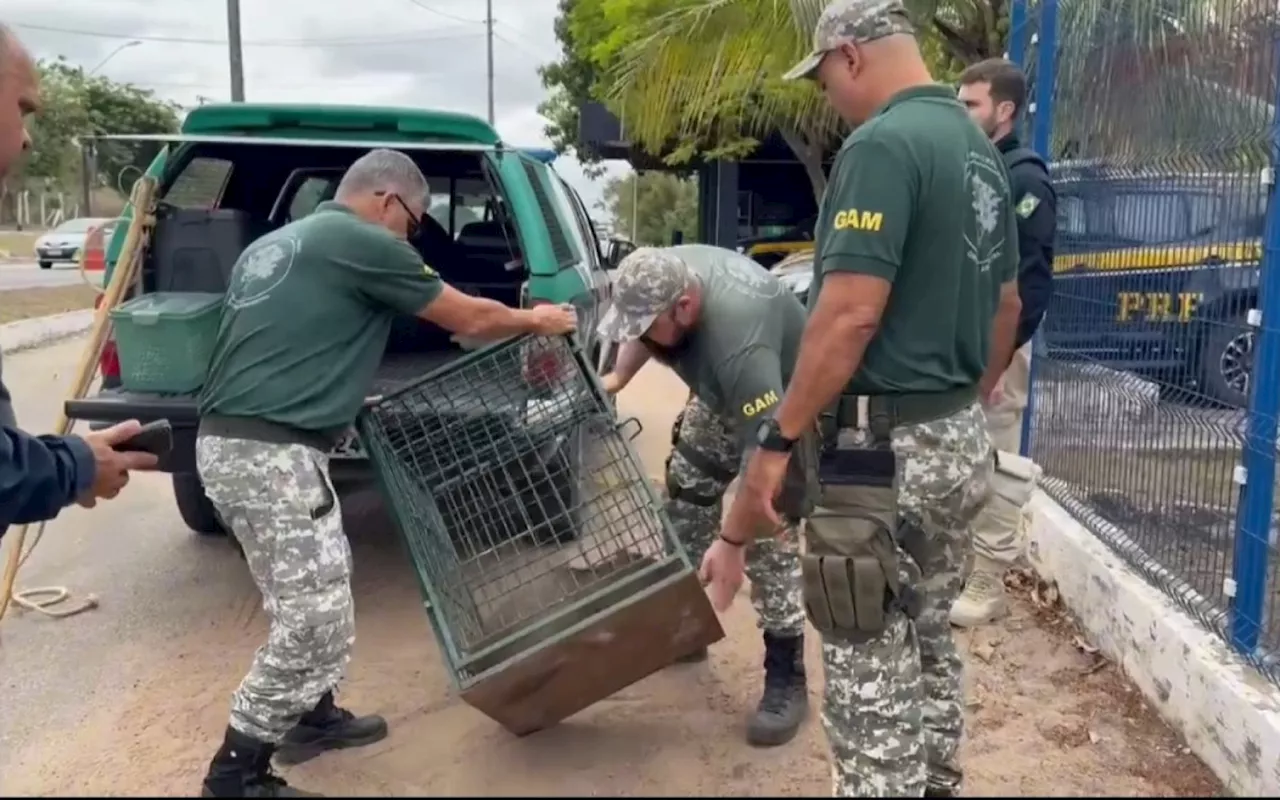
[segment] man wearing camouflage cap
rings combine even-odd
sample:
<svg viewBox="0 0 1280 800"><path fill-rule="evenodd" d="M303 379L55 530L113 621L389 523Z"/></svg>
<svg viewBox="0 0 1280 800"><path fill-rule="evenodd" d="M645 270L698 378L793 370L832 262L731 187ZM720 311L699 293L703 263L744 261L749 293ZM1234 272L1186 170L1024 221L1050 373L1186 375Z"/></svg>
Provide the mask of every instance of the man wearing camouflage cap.
<svg viewBox="0 0 1280 800"><path fill-rule="evenodd" d="M721 533L704 558L702 573L715 606L727 608L742 578L740 546L776 521L773 499L790 464L786 446L818 426L823 434L819 501L808 521L802 568L806 613L822 635L825 673L823 723L832 750L834 796L955 796L963 777L955 758L963 727L961 667L948 619L972 545L969 524L988 495L993 458L981 401L1010 362L1018 313L1016 226L1007 177L998 153L949 89L932 81L902 4L888 0L838 0L825 8L813 32L813 50L787 77L814 79L843 118L855 127L835 159L818 218L809 318L788 390L761 437L782 440L784 447L755 449Z"/></svg>
<svg viewBox="0 0 1280 800"><path fill-rule="evenodd" d="M614 372L604 377L605 388L613 394L625 386L651 356L672 368L691 387L691 395L673 436L674 448L666 464L667 512L678 536L697 563L719 532L723 494L738 472L744 450L752 445L757 421L772 412L790 376L806 314L801 302L750 257L704 244L640 249L627 256L616 271L612 306L599 325L605 339L622 342ZM804 613L800 599L799 544L795 521L805 510L789 508L790 520L778 537L763 540L746 554L746 569L752 580L752 600L765 641L765 687L756 712L748 725L747 742L759 746L781 745L794 737L808 710L803 653ZM688 660L705 660L705 649Z"/></svg>

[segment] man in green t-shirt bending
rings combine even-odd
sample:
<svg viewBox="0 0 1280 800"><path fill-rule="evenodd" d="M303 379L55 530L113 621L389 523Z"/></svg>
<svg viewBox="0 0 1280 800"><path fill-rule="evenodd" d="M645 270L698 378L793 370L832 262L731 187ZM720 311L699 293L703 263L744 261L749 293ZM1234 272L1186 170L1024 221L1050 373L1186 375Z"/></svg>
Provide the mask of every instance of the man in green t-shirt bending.
<svg viewBox="0 0 1280 800"><path fill-rule="evenodd" d="M805 318L803 305L783 284L747 256L705 244L638 249L626 257L615 272L613 302L599 329L604 338L622 342L614 371L604 378L605 389L616 394L652 356L672 368L692 390L680 419L666 467L667 513L678 537L697 563L719 533L723 495L738 472L744 451L754 445L755 422L771 414L791 374ZM751 550L746 567L752 582L751 596L765 644L764 691L746 732L749 744L774 747L792 740L808 711L803 645L804 615L800 600L799 539L793 523L777 536L761 542ZM707 656L704 650L691 658L696 661Z"/></svg>
<svg viewBox="0 0 1280 800"><path fill-rule="evenodd" d="M420 224L430 189L411 158L392 150L374 150L357 160L344 175L333 202L322 203L314 213L254 241L239 258L231 275L215 349L201 397L196 459L207 496L240 543L270 619L270 636L234 696L229 727L202 785L204 797L315 796L288 787L269 767L273 753L284 763L298 763L329 749L360 746L384 739L388 727L381 716L357 717L334 704L333 692L347 664L354 639L350 548L343 528L339 501L328 473L327 452L354 422L369 392L395 316L408 313L471 339L494 340L525 332L546 335L567 334L577 326L573 309L549 305L523 310L467 295L445 285L408 242Z"/></svg>
<svg viewBox="0 0 1280 800"><path fill-rule="evenodd" d="M808 523L802 569L806 610L823 639L825 685L823 721L832 753L834 797L954 796L962 783L956 754L963 726L961 667L948 618L972 544L969 525L988 494L993 458L981 402L1010 363L1018 314L1016 220L1001 156L948 88L932 81L905 10L898 0L834 0L815 25L812 53L789 74L816 79L835 110L854 127L835 159L818 218L810 312L794 373L774 417L766 422L723 531L702 565L714 604L726 608L741 577L741 546L775 517L771 502L797 438L831 418L820 469L821 497Z"/></svg>

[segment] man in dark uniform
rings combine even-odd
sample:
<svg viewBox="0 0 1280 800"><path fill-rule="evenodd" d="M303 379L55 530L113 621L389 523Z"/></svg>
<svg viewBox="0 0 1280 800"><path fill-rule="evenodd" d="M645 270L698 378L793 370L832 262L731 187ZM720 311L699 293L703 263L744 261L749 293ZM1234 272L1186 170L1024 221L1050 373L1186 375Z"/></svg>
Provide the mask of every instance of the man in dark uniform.
<svg viewBox="0 0 1280 800"><path fill-rule="evenodd" d="M1040 468L1019 455L1023 416L1027 403L1032 338L1052 298L1053 250L1056 226L1056 197L1044 159L1020 143L1014 127L1026 103L1026 79L1017 65L1005 59L990 59L970 66L961 74L958 95L975 122L997 146L1008 170L1017 221L1019 250L1018 289L1022 307L1015 343L1016 353L995 391L987 400L986 411L993 445L999 453L991 500L973 522L975 557L972 571L951 612L951 623L966 628L988 623L1008 611L1002 575L1021 555L1026 525L1024 511L1034 489Z"/></svg>
<svg viewBox="0 0 1280 800"><path fill-rule="evenodd" d="M963 778L956 756L965 721L960 662L948 618L971 547L970 522L987 497L993 460L981 401L1010 363L1018 314L1016 228L1005 169L993 144L972 124L951 89L932 81L905 10L898 0L835 0L824 9L814 29L812 53L787 75L816 79L837 112L855 127L836 156L819 214L809 315L795 370L782 402L764 423L721 535L703 560L703 576L716 607L728 607L742 578L742 545L775 525L774 497L804 435L822 426L821 499L807 523L802 570L806 612L823 639L825 676L823 722L831 750L834 797L954 796Z"/></svg>
<svg viewBox="0 0 1280 800"><path fill-rule="evenodd" d="M76 502L91 508L98 498L113 498L129 482L129 471L154 468L157 458L145 453L114 452L113 447L137 434L141 426L134 420L82 436L32 436L18 429L8 390L0 376L0 538L10 525L54 519L64 507ZM0 181L4 180L32 144L26 120L40 110L40 88L34 60L9 29L0 23Z"/></svg>
<svg viewBox="0 0 1280 800"><path fill-rule="evenodd" d="M273 753L284 763L298 763L329 749L366 745L385 738L388 726L381 716L357 717L335 705L333 692L344 672L354 641L354 612L350 586L351 554L342 523L340 503L328 474L327 452L354 421L367 397L396 314L412 314L472 340L493 340L525 332L557 336L577 327L573 309L550 304L522 310L465 294L445 285L408 242L419 225L430 190L424 177L407 154L376 149L358 159L344 175L333 202L322 203L314 213L254 241L238 259L230 279L220 329L202 394L196 460L206 493L240 543L270 620L270 634L233 698L230 723L202 785L205 797L317 796L290 788L269 769Z"/></svg>
<svg viewBox="0 0 1280 800"><path fill-rule="evenodd" d="M697 565L719 532L723 494L738 473L744 451L753 444L754 423L776 405L791 373L806 315L800 302L772 275L748 257L723 248L705 245L685 245L662 248L641 248L625 257L615 273L612 306L599 326L602 337L622 343L613 371L604 377L605 389L614 394L626 385L652 356L671 367L692 389L667 466L667 513L678 537ZM764 691L746 732L748 742L759 747L785 744L795 736L808 711L803 638L805 618L800 596L799 537L793 523L784 532L751 548L746 561L752 584L751 599L764 635Z"/></svg>

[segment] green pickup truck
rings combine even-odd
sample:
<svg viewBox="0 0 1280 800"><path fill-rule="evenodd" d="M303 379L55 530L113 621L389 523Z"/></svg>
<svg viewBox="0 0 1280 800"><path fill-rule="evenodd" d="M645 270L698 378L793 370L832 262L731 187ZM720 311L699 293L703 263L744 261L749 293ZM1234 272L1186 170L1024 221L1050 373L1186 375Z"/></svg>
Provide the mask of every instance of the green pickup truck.
<svg viewBox="0 0 1280 800"><path fill-rule="evenodd" d="M224 292L236 257L257 237L310 213L319 203L332 198L348 164L371 148L388 147L410 154L427 178L432 195L421 235L413 242L427 263L457 289L514 305L573 302L580 315L579 341L597 366L605 368L594 327L610 300L609 267L582 199L553 169L547 153L505 146L492 127L474 116L431 110L303 105L227 104L202 106L187 116L179 134L103 137L156 143L161 149L147 173L159 182L156 222L136 292ZM98 395L66 402L67 416L98 426L125 419L168 419L174 428L175 449L160 467L171 474L177 507L187 525L200 534L223 534L223 529L202 488L193 460L197 418L195 396L137 392L121 386L119 355L109 342L100 361L102 388ZM396 319L373 392L383 394L464 354L442 329L411 316ZM550 402L560 364L527 363L512 376L511 408L498 411L510 425L536 424L540 406ZM368 461L353 431L332 453L335 472L367 470ZM107 250L107 277L118 256L127 226L121 224ZM539 491L572 492L576 488L560 484ZM553 444L568 451L582 446L569 440ZM524 505L539 507L537 492L532 490Z"/></svg>

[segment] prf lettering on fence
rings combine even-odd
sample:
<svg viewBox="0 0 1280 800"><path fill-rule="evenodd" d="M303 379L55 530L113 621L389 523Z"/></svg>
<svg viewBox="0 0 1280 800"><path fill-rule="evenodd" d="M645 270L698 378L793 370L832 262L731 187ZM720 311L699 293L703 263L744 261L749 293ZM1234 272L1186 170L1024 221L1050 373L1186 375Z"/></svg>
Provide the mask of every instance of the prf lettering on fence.
<svg viewBox="0 0 1280 800"><path fill-rule="evenodd" d="M1190 321L1203 298L1203 294L1185 292L1176 294L1165 292L1117 292L1117 322L1127 322L1141 320L1155 322L1171 322L1186 323Z"/></svg>

